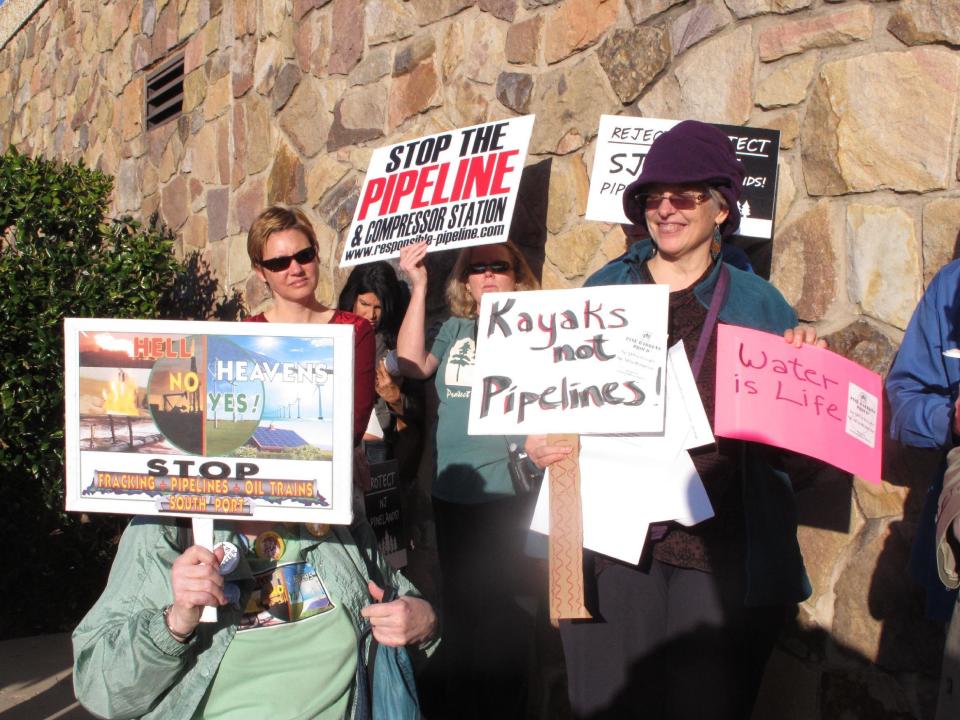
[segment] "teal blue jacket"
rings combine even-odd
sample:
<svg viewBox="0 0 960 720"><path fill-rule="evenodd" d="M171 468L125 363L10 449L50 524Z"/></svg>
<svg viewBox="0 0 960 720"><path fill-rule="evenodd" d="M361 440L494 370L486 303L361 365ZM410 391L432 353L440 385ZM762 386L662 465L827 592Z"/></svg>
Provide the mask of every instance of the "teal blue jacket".
<svg viewBox="0 0 960 720"><path fill-rule="evenodd" d="M135 517L124 533L104 592L73 633L75 694L85 708L104 718L149 718L153 720L189 720L201 702L235 633L242 614L236 606L219 607L216 623L201 623L190 641L182 645L171 637L165 626L162 610L171 600L170 569L182 550L177 526L167 518ZM358 634L364 622L359 610L370 604L366 558L377 563L382 576L398 588L398 595L418 595L414 587L400 573L393 573L378 554L373 533L367 525L352 527L332 526L330 534L319 540L302 529L305 559L321 570L330 595L346 610ZM241 581L253 577L244 557L229 579ZM239 542L230 530L216 528L215 541ZM437 641L432 641L425 649L430 653Z"/></svg>
<svg viewBox="0 0 960 720"><path fill-rule="evenodd" d="M739 467L746 524L747 552L746 562L747 580L746 604L753 606L801 602L811 595L811 589L796 536L797 518L793 488L788 473L776 467L779 459L777 450L747 442L742 442ZM758 276L727 265L730 275L727 297L719 313L719 322L780 334L797 325L797 315L777 289ZM632 245L625 254L611 261L588 279L584 286L643 284L642 266L655 252L650 240L643 240ZM709 306L720 272L721 262L718 257L710 274L693 289L704 308Z"/></svg>

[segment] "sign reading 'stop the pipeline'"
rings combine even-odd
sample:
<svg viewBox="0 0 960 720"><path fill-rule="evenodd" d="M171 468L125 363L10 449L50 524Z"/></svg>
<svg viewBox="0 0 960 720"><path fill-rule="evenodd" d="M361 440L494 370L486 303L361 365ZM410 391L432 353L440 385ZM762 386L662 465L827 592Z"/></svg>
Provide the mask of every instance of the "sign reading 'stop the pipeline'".
<svg viewBox="0 0 960 720"><path fill-rule="evenodd" d="M398 256L402 247L424 241L433 249L447 249L500 242L507 239L534 118L530 115L428 136L377 149L373 153L344 249L341 266L350 266Z"/></svg>

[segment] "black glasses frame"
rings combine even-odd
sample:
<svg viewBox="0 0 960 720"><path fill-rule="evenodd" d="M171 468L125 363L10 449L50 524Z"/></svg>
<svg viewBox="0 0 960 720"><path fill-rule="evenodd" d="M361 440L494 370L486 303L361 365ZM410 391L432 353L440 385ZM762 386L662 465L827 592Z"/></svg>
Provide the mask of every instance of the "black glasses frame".
<svg viewBox="0 0 960 720"><path fill-rule="evenodd" d="M475 274L482 274L486 273L488 269L495 274L503 274L509 272L512 267L510 262L503 260L496 260L491 262L485 263L480 262L468 264L468 273L472 275Z"/></svg>
<svg viewBox="0 0 960 720"><path fill-rule="evenodd" d="M300 265L305 265L314 261L317 255L317 249L312 245L303 249L292 255L282 256L261 260L259 264L266 269L272 272L282 272L288 268L294 259Z"/></svg>

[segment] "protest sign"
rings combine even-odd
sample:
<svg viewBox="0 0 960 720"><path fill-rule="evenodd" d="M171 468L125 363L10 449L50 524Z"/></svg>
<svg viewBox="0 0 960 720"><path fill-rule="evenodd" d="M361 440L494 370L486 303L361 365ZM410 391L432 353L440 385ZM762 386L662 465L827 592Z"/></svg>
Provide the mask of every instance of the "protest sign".
<svg viewBox="0 0 960 720"><path fill-rule="evenodd" d="M718 329L715 431L717 435L759 442L796 451L815 457L877 484L881 477L882 435L881 376L827 350L810 345L795 348L779 336L739 327L721 324Z"/></svg>
<svg viewBox="0 0 960 720"><path fill-rule="evenodd" d="M665 119L601 115L586 211L586 219L606 222L629 223L622 209L622 192L641 172L644 158L656 138L680 121ZM730 138L739 159L743 162L746 172L741 199L739 203L742 217L738 237L756 240L770 240L773 235L779 144L779 130L717 124Z"/></svg>
<svg viewBox="0 0 960 720"><path fill-rule="evenodd" d="M349 266L395 257L404 246L424 241L433 249L450 249L503 241L507 239L534 118L529 115L432 135L377 149L373 152L346 242L340 266Z"/></svg>
<svg viewBox="0 0 960 720"><path fill-rule="evenodd" d="M468 431L475 435L568 432L610 433L615 432L663 432L664 422L664 395L666 355L668 287L664 285L626 286L484 294L481 302Z"/></svg>
<svg viewBox="0 0 960 720"><path fill-rule="evenodd" d="M80 511L345 524L352 520L353 327L341 325L179 322L133 320L71 319L65 320L66 410L66 509Z"/></svg>
<svg viewBox="0 0 960 720"><path fill-rule="evenodd" d="M370 464L371 485L364 495L367 520L376 535L380 552L394 569L405 567L407 563L407 535L402 512L402 490L399 483L399 469L396 459Z"/></svg>

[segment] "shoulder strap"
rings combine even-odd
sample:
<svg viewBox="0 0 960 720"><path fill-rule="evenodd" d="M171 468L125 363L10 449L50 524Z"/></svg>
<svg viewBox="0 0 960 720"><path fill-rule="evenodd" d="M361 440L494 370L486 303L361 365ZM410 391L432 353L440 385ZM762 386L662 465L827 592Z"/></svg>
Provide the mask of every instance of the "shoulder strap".
<svg viewBox="0 0 960 720"><path fill-rule="evenodd" d="M719 312L725 301L728 290L729 280L729 268L721 261L718 279L716 283L706 319L702 328L694 358L691 367L694 378L698 378L708 346L718 319Z"/></svg>

